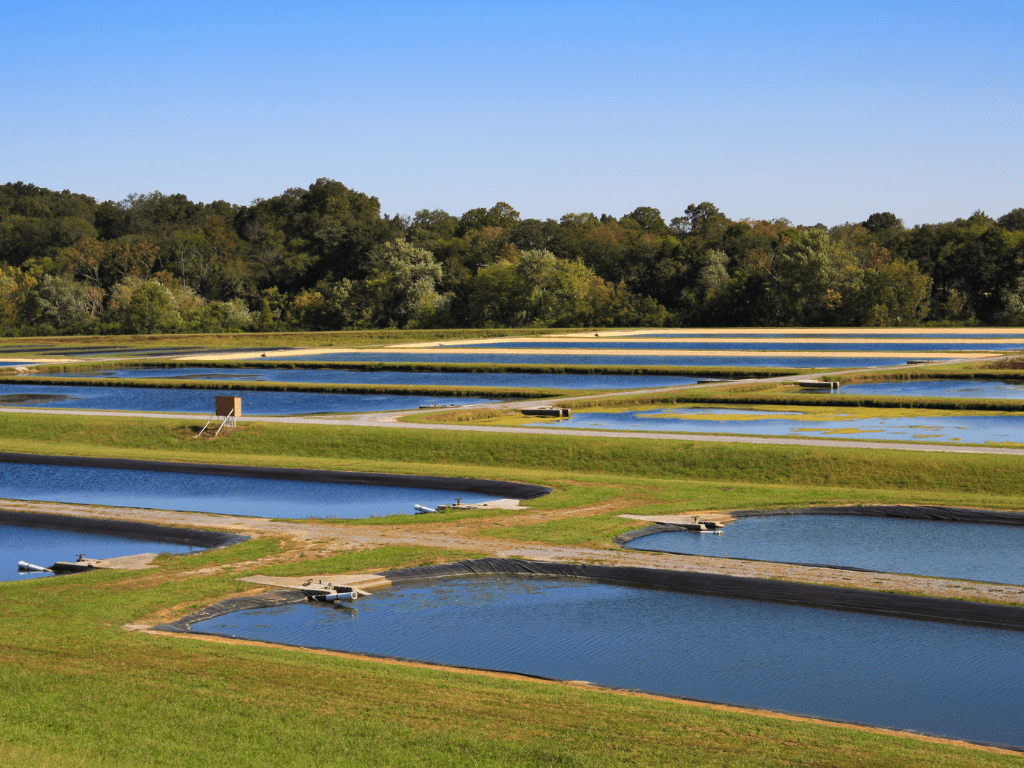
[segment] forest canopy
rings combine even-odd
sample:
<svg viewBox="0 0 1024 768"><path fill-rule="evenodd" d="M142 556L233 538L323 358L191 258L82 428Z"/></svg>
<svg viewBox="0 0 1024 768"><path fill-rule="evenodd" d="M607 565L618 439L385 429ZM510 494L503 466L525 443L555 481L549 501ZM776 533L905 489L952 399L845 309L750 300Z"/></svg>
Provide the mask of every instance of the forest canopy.
<svg viewBox="0 0 1024 768"><path fill-rule="evenodd" d="M453 215L443 210L420 210L410 217L382 215L378 199L324 178L248 205L193 202L182 194L134 194L115 202L19 182L0 186L0 327L4 335L274 331L374 328L606 327L615 326L912 326L926 323L960 325L1024 325L1024 207L994 219L979 211L956 221L907 228L893 212L876 212L860 223L796 225L787 220L732 219L710 202L694 203L668 221L659 209L643 206L621 216L583 212L565 214L558 220L525 219L505 201Z"/></svg>

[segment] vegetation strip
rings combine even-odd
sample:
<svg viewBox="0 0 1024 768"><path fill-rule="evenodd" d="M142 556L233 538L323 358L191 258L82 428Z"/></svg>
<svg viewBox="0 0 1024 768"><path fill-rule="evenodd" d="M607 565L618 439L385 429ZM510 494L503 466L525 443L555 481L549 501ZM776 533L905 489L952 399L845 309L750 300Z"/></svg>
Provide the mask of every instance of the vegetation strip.
<svg viewBox="0 0 1024 768"><path fill-rule="evenodd" d="M948 599L862 590L803 583L736 576L635 567L590 565L495 558L484 558L453 563L383 572L383 576L393 582L478 574L540 575L589 579L597 581L676 590L691 593L760 600L893 616L910 619L932 620L1024 631L1024 607L979 603Z"/></svg>
<svg viewBox="0 0 1024 768"><path fill-rule="evenodd" d="M69 515L29 513L0 509L0 525L6 525L111 535L137 539L182 544L210 549L224 547L247 541L249 537L220 531L183 528L131 521L87 518Z"/></svg>
<svg viewBox="0 0 1024 768"><path fill-rule="evenodd" d="M738 378L758 378L812 373L815 369L758 367L647 366L538 363L460 363L438 362L350 361L283 361L277 360L202 361L203 368L301 370L346 370L371 372L394 371L418 372L545 373L551 374L632 375L715 376ZM197 368L195 361L162 360L158 363L151 359L144 361L85 362L70 364L50 364L33 367L33 372L46 373L100 370L119 370L165 368ZM14 375L12 371L4 371L10 375Z"/></svg>
<svg viewBox="0 0 1024 768"><path fill-rule="evenodd" d="M515 482L468 478L338 471L272 467L263 467L124 459L8 453L0 453L0 462L103 468L227 476L309 482L319 482L413 488L432 488L457 491L468 491L507 498L534 499L551 493L552 488Z"/></svg>

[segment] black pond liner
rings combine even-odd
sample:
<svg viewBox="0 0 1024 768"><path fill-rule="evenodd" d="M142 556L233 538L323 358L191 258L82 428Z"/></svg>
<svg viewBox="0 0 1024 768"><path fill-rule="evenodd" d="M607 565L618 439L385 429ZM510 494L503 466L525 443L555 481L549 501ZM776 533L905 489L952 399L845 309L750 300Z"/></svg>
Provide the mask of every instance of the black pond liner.
<svg viewBox="0 0 1024 768"><path fill-rule="evenodd" d="M182 528L130 521L85 518L67 515L32 513L0 510L0 525L8 525L120 536L127 538L155 541L201 547L207 549L224 547L248 540L248 536L212 531Z"/></svg>
<svg viewBox="0 0 1024 768"><path fill-rule="evenodd" d="M483 558L438 565L387 571L381 575L394 583L454 576L485 575L546 576L572 578L649 588L668 589L695 594L776 602L923 620L940 621L1020 631L1024 631L1024 607L978 603L949 599L875 592L865 590L764 579L636 567L591 565L495 558ZM282 604L282 591L296 596L291 602L300 602L305 599L299 590L277 590L249 598L236 598L216 604L171 623L160 625L154 629L181 632L189 631L192 622L232 612ZM262 603L265 596L270 602Z"/></svg>
<svg viewBox="0 0 1024 768"><path fill-rule="evenodd" d="M680 591L714 596L750 599L885 615L901 618L950 622L1024 632L1024 608L983 604L972 604L954 600L875 593L858 590L739 577L632 567L587 565L493 558L482 559L388 571L380 574L394 583L475 575L550 576ZM306 602L305 594L297 590L279 589L248 597L232 598L207 607L175 621L155 626L154 630L189 634L193 623L238 611L259 609ZM415 662L429 666L449 667L453 665L385 655L359 652L359 656ZM736 707L733 703L692 697L678 697L656 692L638 691L662 697ZM521 677L561 682L561 678L497 669L479 669L483 671L511 674ZM971 740L974 744L1024 752L1019 746ZM814 717L815 720L880 728L878 724ZM602 689L636 691L631 688L601 685ZM951 737L924 733L944 740Z"/></svg>
<svg viewBox="0 0 1024 768"><path fill-rule="evenodd" d="M534 499L551 493L553 488L523 483L481 479L303 469L169 462L140 460L8 453L0 453L0 462L7 463L71 466L131 470L138 470L297 481L413 488L428 488L444 490L472 492L503 498Z"/></svg>

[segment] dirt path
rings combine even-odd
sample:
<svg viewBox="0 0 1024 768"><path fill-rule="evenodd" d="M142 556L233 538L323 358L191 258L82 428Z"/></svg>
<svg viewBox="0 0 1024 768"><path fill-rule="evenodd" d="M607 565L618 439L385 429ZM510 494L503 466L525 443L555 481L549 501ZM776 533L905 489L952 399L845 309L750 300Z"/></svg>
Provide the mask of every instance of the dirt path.
<svg viewBox="0 0 1024 768"><path fill-rule="evenodd" d="M507 519L466 520L449 523L367 525L305 521L286 521L186 512L28 501L4 500L0 505L7 510L135 521L183 527L215 528L253 537L280 537L292 540L298 546L282 558L276 555L266 564L298 561L300 553L323 557L335 552L363 550L388 545L407 545L448 548L506 558L517 557L545 561L643 567L783 580L827 585L1024 605L1024 587L936 578L857 571L830 568L637 551L620 548L609 543L608 549L514 541L500 536L503 529L583 515L601 508L588 508L520 514ZM248 562L224 567L251 570L257 563Z"/></svg>

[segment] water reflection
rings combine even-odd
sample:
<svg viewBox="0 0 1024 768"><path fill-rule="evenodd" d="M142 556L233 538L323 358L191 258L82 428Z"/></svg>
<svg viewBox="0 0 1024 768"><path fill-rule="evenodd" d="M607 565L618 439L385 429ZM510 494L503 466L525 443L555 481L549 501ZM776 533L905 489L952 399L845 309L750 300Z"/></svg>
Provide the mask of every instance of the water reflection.
<svg viewBox="0 0 1024 768"><path fill-rule="evenodd" d="M360 371L337 369L301 369L188 367L184 368L158 368L128 369L58 374L62 376L109 378L147 378L251 380L287 382L378 385L412 385L466 387L477 386L558 389L640 389L689 385L697 382L693 377L666 375L541 374L511 373L406 371Z"/></svg>
<svg viewBox="0 0 1024 768"><path fill-rule="evenodd" d="M578 412L567 418L542 422L530 422L529 426L552 428L597 429L725 434L762 436L828 437L861 440L886 440L977 443L1019 443L1024 437L1024 413L970 413L951 415L933 415L925 411L909 416L857 416L856 412L819 414L810 409L793 409L783 411L685 407L612 413L600 412Z"/></svg>
<svg viewBox="0 0 1024 768"><path fill-rule="evenodd" d="M133 387L101 387L21 384L0 384L0 406L41 407L210 414L214 409L214 396L231 395L243 398L243 415L291 415L412 410L438 403L449 405L470 405L496 402L485 398L409 395L342 394L216 390L164 389Z"/></svg>
<svg viewBox="0 0 1024 768"><path fill-rule="evenodd" d="M452 503L457 495L466 504L494 499L479 493L422 488L409 488L148 471L69 466L2 463L0 467L0 498L204 512L222 514L293 519L316 518L364 518L397 514L415 514L414 504L432 507Z"/></svg>

